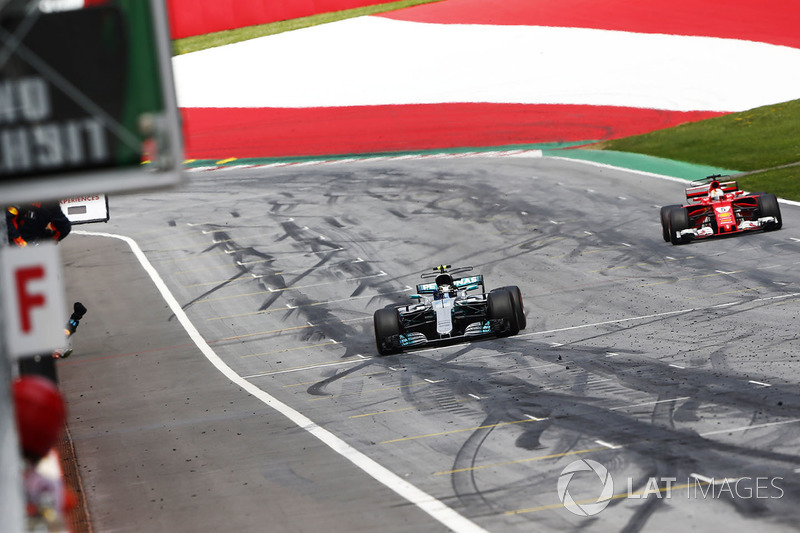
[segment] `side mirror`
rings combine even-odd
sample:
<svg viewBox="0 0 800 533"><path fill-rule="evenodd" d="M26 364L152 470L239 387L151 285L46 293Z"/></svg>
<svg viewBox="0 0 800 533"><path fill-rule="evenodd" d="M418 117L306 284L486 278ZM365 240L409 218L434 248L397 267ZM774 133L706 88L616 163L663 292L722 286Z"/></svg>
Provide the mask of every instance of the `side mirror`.
<svg viewBox="0 0 800 533"><path fill-rule="evenodd" d="M411 299L419 300L422 299L422 296L418 294L413 294L408 297Z"/></svg>

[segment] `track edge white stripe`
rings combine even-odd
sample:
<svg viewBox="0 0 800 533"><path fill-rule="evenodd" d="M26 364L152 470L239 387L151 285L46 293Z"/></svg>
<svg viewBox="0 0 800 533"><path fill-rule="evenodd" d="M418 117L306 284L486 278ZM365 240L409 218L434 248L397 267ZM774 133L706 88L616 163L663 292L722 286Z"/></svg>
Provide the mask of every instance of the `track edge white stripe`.
<svg viewBox="0 0 800 533"><path fill-rule="evenodd" d="M611 169L660 179L677 182L685 184L690 184L692 180L661 174L619 166L593 161L557 156L546 156L550 159L575 162L597 167ZM800 202L781 198L777 198L779 202L787 205L800 206Z"/></svg>

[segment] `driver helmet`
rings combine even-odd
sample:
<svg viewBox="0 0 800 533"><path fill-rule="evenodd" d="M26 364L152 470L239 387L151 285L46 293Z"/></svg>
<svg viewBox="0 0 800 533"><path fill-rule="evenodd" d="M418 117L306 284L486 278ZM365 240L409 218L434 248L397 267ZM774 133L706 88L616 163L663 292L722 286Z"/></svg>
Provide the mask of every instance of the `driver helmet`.
<svg viewBox="0 0 800 533"><path fill-rule="evenodd" d="M710 186L708 195L711 200L714 201L718 200L724 197L724 193L720 186L719 181L713 181Z"/></svg>
<svg viewBox="0 0 800 533"><path fill-rule="evenodd" d="M437 276L435 280L437 287L438 292L442 295L453 292L453 282L452 277L448 274L442 274Z"/></svg>

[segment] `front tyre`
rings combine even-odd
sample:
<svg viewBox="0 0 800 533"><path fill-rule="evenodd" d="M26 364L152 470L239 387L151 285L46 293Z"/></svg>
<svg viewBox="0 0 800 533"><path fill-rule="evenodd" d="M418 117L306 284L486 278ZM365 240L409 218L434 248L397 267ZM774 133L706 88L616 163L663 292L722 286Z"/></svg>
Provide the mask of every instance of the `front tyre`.
<svg viewBox="0 0 800 533"><path fill-rule="evenodd" d="M377 350L381 356L389 355L402 352L402 348L399 337L402 332L399 315L398 311L394 308L384 308L377 310L374 314L374 330Z"/></svg>
<svg viewBox="0 0 800 533"><path fill-rule="evenodd" d="M766 231L779 230L782 226L782 219L779 204L775 195L768 193L763 193L757 197L757 202L759 214L759 217L774 217L778 222L765 225L763 229Z"/></svg>
<svg viewBox="0 0 800 533"><path fill-rule="evenodd" d="M689 221L688 212L682 207L670 209L668 214L669 222L669 232L670 242L674 245L684 244L689 241L684 237L679 237L678 233L689 228Z"/></svg>
<svg viewBox="0 0 800 533"><path fill-rule="evenodd" d="M672 209L677 208L683 207L679 205L668 205L661 207L660 212L660 217L662 229L662 237L665 242L670 242L669 221L669 213Z"/></svg>
<svg viewBox="0 0 800 533"><path fill-rule="evenodd" d="M518 286L506 286L501 288L493 289L491 293L504 291L509 293L517 320L518 329L521 330L525 329L527 325L526 315L525 314L521 292Z"/></svg>
<svg viewBox="0 0 800 533"><path fill-rule="evenodd" d="M487 297L487 304L488 316L490 320L498 321L499 327L496 331L497 335L501 337L516 335L520 329L513 303L511 295L509 291L501 291L497 292L490 292Z"/></svg>

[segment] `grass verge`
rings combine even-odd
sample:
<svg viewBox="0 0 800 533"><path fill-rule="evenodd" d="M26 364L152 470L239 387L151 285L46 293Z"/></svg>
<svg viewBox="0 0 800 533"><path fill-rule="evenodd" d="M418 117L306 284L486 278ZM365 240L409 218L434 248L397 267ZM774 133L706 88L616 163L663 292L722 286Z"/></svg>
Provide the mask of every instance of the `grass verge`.
<svg viewBox="0 0 800 533"><path fill-rule="evenodd" d="M790 167L750 174L737 178L738 183L743 189L751 191L763 191L770 192L781 198L797 201L800 201L800 163Z"/></svg>
<svg viewBox="0 0 800 533"><path fill-rule="evenodd" d="M172 40L173 55L178 55L261 37L337 21L344 19L381 13L429 3L437 2L443 0L402 0L336 12L326 13L295 19L253 26Z"/></svg>
<svg viewBox="0 0 800 533"><path fill-rule="evenodd" d="M642 154L699 164L740 170L743 175L737 176L740 186L748 190L771 192L786 199L800 200L800 99L767 106L631 137L599 143L594 148Z"/></svg>

